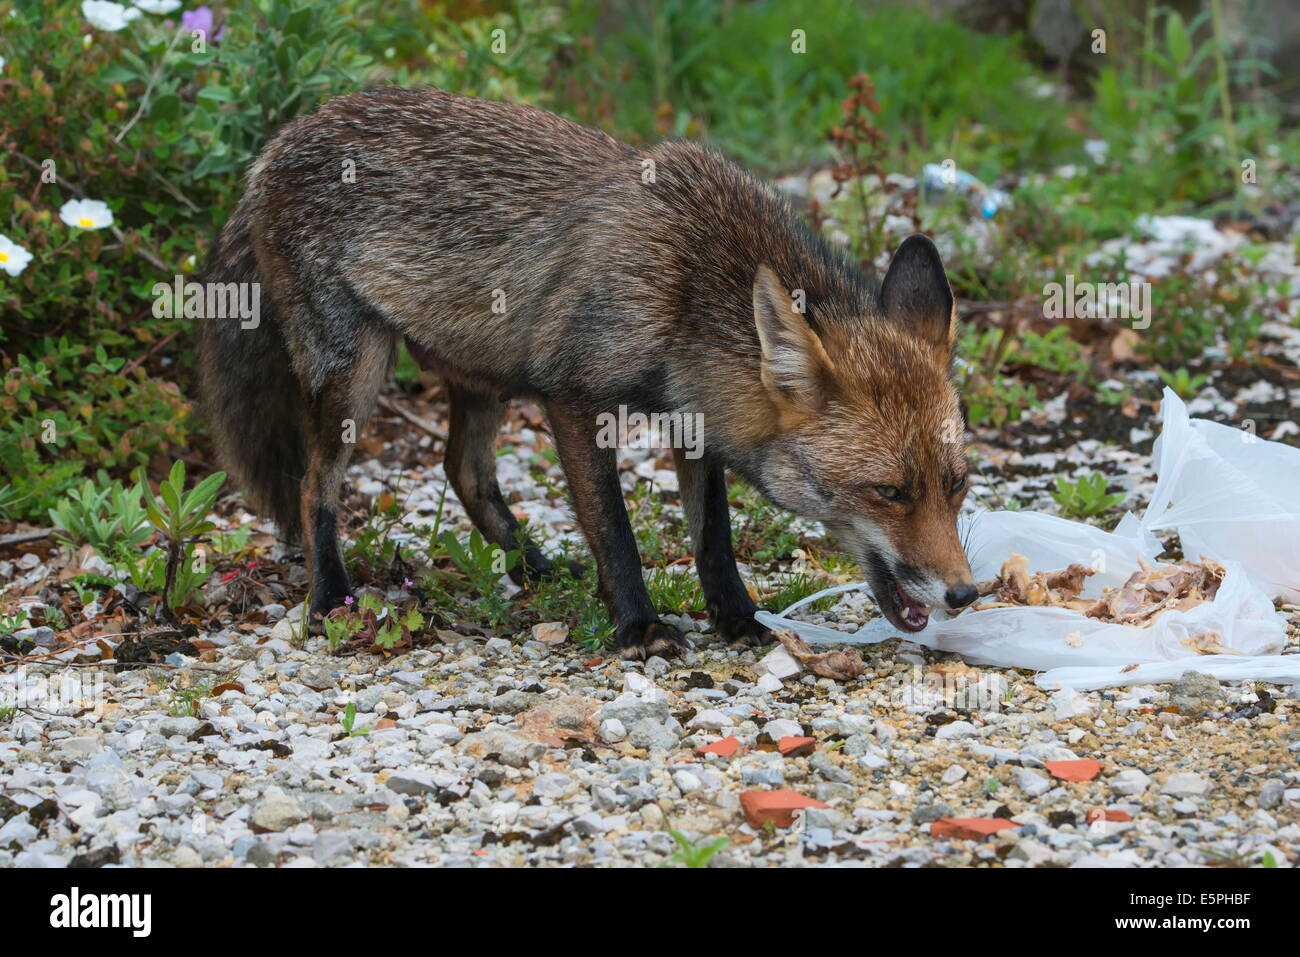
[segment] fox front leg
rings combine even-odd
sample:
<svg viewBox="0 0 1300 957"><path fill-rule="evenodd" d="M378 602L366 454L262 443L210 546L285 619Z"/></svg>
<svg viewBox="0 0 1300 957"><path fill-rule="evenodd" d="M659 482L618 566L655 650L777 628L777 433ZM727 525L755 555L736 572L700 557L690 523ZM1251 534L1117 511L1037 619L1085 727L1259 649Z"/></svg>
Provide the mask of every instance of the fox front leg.
<svg viewBox="0 0 1300 957"><path fill-rule="evenodd" d="M684 508L689 526L696 566L712 623L719 636L730 642L751 645L765 644L775 640L770 631L753 617L757 608L739 575L733 551L724 469L720 461L707 453L691 459L683 449L674 449L674 456Z"/></svg>
<svg viewBox="0 0 1300 957"><path fill-rule="evenodd" d="M618 477L615 448L599 448L596 441L597 429L594 416L551 405L548 411L557 450L573 499L576 515L596 561L600 595L616 628L616 644L623 658L643 660L652 656L675 657L690 648L680 630L660 621L645 586L638 549L625 507Z"/></svg>

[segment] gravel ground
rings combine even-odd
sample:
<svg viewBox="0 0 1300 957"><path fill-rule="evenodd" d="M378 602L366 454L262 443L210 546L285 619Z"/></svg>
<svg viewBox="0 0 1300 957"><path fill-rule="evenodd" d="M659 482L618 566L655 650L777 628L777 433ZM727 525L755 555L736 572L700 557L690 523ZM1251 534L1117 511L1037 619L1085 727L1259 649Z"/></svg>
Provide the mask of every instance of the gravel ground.
<svg viewBox="0 0 1300 957"><path fill-rule="evenodd" d="M76 862L187 866L460 865L654 865L674 859L673 828L693 839L729 837L714 865L751 866L854 862L867 865L1172 866L1227 863L1293 865L1300 845L1300 686L1273 700L1209 679L1091 694L1043 693L1021 672L993 670L971 675L965 665L902 643L871 655L862 676L845 684L804 674L777 681L759 668L760 652L731 650L698 634L696 651L680 662L587 660L570 645L459 637L379 665L373 657L337 658L316 638L300 650L279 637L228 634L210 666L235 673L231 688L201 702L196 716L175 717L159 671L130 671L106 678L104 714L42 720L23 714L0 734L0 866L58 866ZM744 792L788 789L820 802L791 827L750 827L741 806ZM1016 824L982 841L931 834L938 819L992 817ZM965 676L989 696L979 711L950 707L940 683ZM1045 763L1092 758L1101 773L1082 783L1058 779ZM768 743L799 735L814 738L811 754L784 756ZM742 745L731 757L700 753L700 748L728 736ZM357 708L351 735L341 730L347 701Z"/></svg>

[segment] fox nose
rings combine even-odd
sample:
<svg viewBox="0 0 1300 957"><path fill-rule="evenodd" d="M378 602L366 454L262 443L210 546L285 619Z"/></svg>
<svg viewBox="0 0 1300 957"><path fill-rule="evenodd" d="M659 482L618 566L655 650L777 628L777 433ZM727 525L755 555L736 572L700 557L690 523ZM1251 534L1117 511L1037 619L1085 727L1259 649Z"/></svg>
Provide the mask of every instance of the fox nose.
<svg viewBox="0 0 1300 957"><path fill-rule="evenodd" d="M966 607L976 600L979 592L973 584L964 584L948 589L945 595L945 599L949 608L954 610Z"/></svg>

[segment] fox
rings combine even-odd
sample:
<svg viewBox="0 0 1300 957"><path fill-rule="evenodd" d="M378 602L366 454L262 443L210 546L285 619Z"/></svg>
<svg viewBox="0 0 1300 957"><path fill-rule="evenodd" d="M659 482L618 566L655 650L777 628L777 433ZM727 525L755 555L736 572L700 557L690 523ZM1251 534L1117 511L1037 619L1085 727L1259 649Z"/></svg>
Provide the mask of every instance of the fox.
<svg viewBox="0 0 1300 957"><path fill-rule="evenodd" d="M449 484L485 541L523 554L512 574L525 587L557 573L556 565L524 532L497 485L494 446L509 401L527 399L543 408L622 658L675 657L691 648L682 630L660 619L649 595L619 479L616 443L601 439L599 422L620 410L697 416L703 431L698 450L672 450L694 562L712 627L721 639L743 646L773 641L738 570L732 544L727 476L736 474L781 509L820 523L861 567L882 614L904 634L922 630L934 609L960 610L978 597L956 523L968 487L963 416L952 372L958 324L953 292L935 243L918 233L898 245L882 278L858 266L809 227L784 196L714 150L685 140L638 148L542 109L427 89L386 88L339 96L279 129L251 165L237 206L214 241L202 276L207 282L261 284L260 322L200 321L198 335L199 383L215 446L254 508L275 520L281 538L301 545L311 574L309 617L316 623L351 592L338 532L341 489L352 442L375 408L400 343L443 380L449 411L444 465Z"/></svg>

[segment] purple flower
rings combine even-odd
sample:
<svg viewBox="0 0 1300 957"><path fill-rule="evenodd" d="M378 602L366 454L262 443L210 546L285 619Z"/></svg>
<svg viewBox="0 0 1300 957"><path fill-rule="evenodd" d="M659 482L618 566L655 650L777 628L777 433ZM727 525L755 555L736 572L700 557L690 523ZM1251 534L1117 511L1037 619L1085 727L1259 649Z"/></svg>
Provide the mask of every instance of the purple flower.
<svg viewBox="0 0 1300 957"><path fill-rule="evenodd" d="M349 595L344 598L344 604L347 606L351 606L354 602L353 596Z"/></svg>
<svg viewBox="0 0 1300 957"><path fill-rule="evenodd" d="M205 4L195 9L184 11L181 18L182 28L188 31L200 30L205 38L210 37L214 42L220 39L224 31L224 26L213 35L212 31L214 19L213 11Z"/></svg>
<svg viewBox="0 0 1300 957"><path fill-rule="evenodd" d="M213 12L208 6L201 6L196 9L184 11L181 18L182 28L189 30L201 30L206 34L211 31L213 23Z"/></svg>
<svg viewBox="0 0 1300 957"><path fill-rule="evenodd" d="M403 587L408 589L413 587L413 582L408 578L403 578Z"/></svg>

